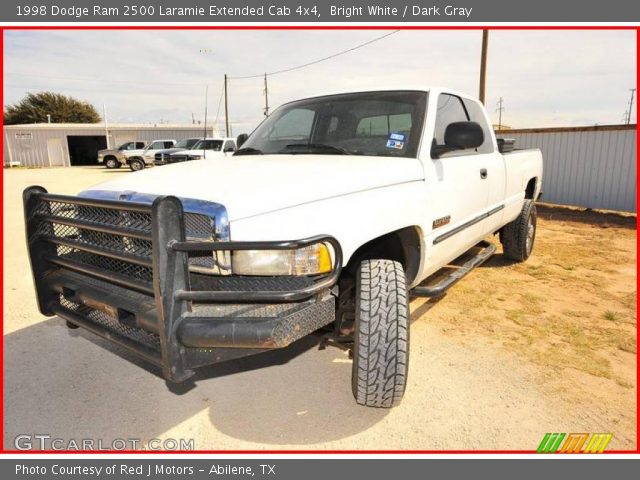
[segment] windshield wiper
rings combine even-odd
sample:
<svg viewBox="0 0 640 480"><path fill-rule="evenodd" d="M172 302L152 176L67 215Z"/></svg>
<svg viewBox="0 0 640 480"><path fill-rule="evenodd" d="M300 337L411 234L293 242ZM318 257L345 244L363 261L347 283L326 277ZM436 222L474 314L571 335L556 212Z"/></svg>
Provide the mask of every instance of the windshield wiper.
<svg viewBox="0 0 640 480"><path fill-rule="evenodd" d="M245 147L237 150L234 154L234 156L237 155L263 155L263 153L261 150L250 147Z"/></svg>
<svg viewBox="0 0 640 480"><path fill-rule="evenodd" d="M341 154L351 155L353 153L343 148L332 145L325 144L311 143L302 143L300 144L289 144L285 146L281 153L295 153L293 152L288 152L288 150L296 150L300 149L322 151L326 153Z"/></svg>

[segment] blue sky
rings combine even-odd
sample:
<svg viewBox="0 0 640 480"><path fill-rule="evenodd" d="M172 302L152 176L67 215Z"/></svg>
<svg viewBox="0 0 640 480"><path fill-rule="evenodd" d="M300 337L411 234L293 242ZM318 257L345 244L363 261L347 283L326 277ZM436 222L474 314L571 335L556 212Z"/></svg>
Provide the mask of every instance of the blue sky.
<svg viewBox="0 0 640 480"><path fill-rule="evenodd" d="M309 62L354 46L384 34L380 31L114 31L5 31L5 104L16 103L26 92L50 90L71 95L92 102L102 113L102 105L106 103L109 122L151 122L190 123L193 115L201 122L204 116L205 84L209 85L209 124L215 119L221 92L223 74L242 76L278 70ZM544 31L507 31L490 32L487 84L487 109L497 124L496 104L500 96L504 98L503 123L518 127L538 127L621 123L631 89L636 83L636 40L634 31ZM289 100L334 91L375 87L379 85L425 84L446 86L477 95L481 31L403 31L358 50L307 68L269 78L270 104L276 106ZM263 79L231 80L229 88L230 117L234 134L252 130L263 117Z"/></svg>

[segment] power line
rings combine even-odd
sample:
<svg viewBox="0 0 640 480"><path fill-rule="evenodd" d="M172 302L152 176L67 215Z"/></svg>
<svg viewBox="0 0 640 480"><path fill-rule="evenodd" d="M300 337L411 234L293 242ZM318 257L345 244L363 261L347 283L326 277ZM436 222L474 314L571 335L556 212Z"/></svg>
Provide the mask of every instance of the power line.
<svg viewBox="0 0 640 480"><path fill-rule="evenodd" d="M287 68L280 70L252 75L240 76L229 76L228 79L238 80L243 79L261 78L266 75L271 76L296 70L311 66L359 49L395 34L399 32L399 30L395 30L391 32L355 46L350 48L322 58L303 64L296 66Z"/></svg>

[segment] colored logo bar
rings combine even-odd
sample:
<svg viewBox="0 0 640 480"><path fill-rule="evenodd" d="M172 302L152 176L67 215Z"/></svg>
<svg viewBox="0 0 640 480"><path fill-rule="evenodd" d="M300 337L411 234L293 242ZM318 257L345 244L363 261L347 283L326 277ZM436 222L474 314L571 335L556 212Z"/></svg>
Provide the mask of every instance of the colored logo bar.
<svg viewBox="0 0 640 480"><path fill-rule="evenodd" d="M592 434L586 433L546 433L537 449L537 453L593 453L603 453L610 441L613 435L610 433L596 433Z"/></svg>

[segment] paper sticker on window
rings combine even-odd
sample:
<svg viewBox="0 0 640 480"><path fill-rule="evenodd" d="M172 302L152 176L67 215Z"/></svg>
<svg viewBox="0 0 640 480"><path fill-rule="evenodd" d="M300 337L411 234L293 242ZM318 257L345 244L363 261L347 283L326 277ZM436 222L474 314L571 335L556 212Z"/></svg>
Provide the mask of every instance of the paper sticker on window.
<svg viewBox="0 0 640 480"><path fill-rule="evenodd" d="M389 139L385 146L388 148L396 149L400 150L404 148L404 142L402 141L395 140Z"/></svg>
<svg viewBox="0 0 640 480"><path fill-rule="evenodd" d="M391 133L389 139L403 142L405 139L405 135L396 133Z"/></svg>

